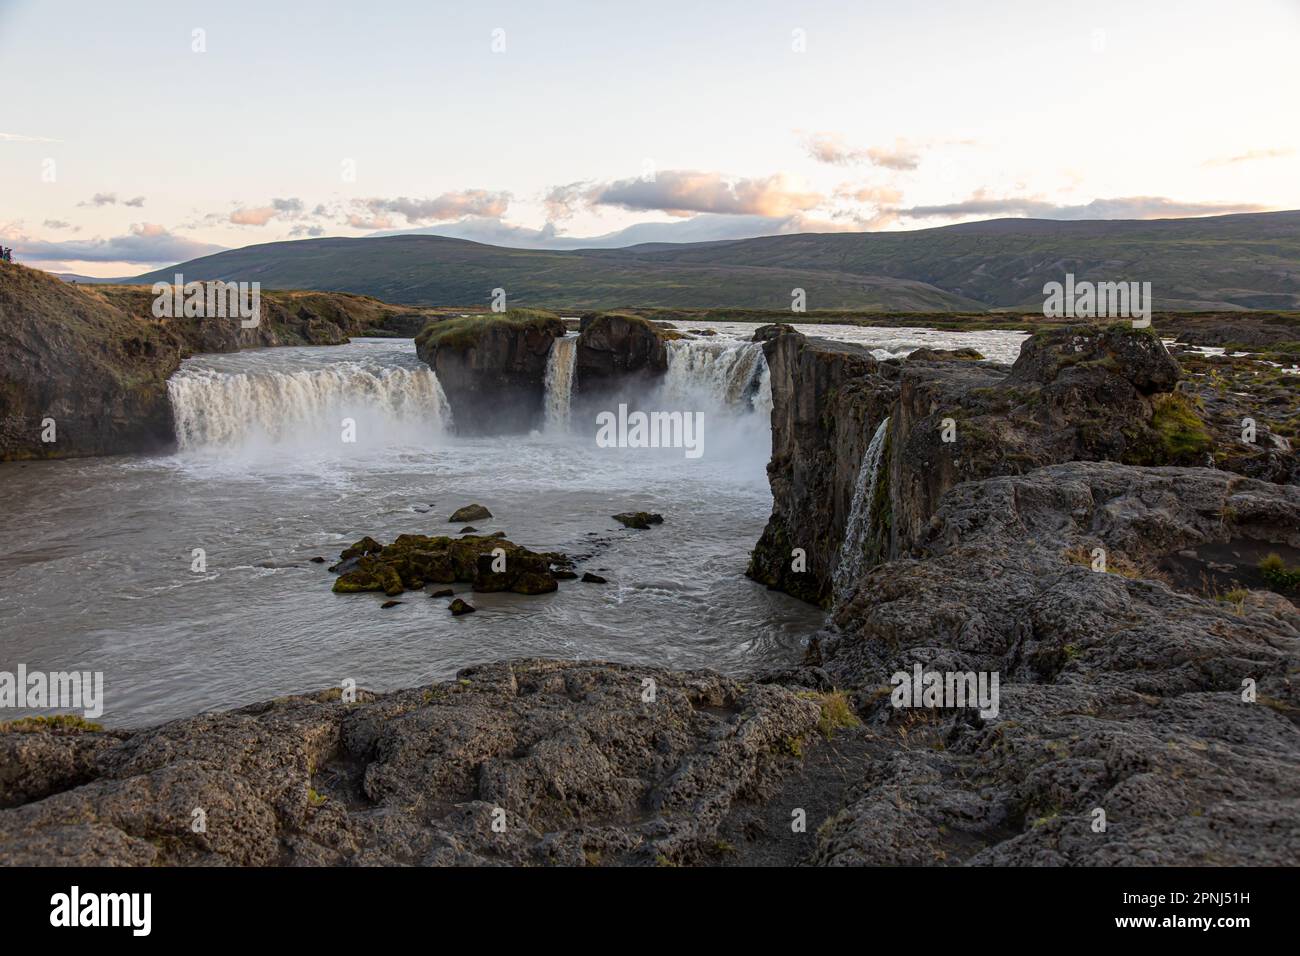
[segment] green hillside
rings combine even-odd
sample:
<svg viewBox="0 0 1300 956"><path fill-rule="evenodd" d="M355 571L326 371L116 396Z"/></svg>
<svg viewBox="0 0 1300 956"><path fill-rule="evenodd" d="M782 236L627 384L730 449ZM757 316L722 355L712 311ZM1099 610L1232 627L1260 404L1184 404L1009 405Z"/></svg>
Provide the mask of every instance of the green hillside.
<svg viewBox="0 0 1300 956"><path fill-rule="evenodd" d="M1151 282L1156 309L1300 309L1300 211L1176 220L1071 222L1007 219L908 232L804 234L708 243L657 244L618 249L566 251L517 250L434 236L318 239L264 244L216 254L142 276L137 281L169 280L177 270L188 280L258 280L267 288L346 291L411 305L485 306L495 288L505 288L510 306L586 309L623 307L788 309L794 287L806 290L808 309L939 312L1042 307L1042 285L1072 271L1078 280Z"/></svg>

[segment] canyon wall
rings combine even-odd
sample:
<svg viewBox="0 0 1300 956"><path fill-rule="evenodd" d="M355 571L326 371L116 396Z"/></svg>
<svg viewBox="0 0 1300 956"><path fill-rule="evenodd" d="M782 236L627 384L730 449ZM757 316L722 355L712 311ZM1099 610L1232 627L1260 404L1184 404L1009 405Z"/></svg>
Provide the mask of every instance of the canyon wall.
<svg viewBox="0 0 1300 956"><path fill-rule="evenodd" d="M155 318L152 313L153 292L146 286L75 286L42 271L7 262L0 269L0 461L150 452L172 446L175 437L165 383L184 358L200 353L237 351L242 348L346 343L352 335L413 335L412 326L429 321L426 312L390 306L367 297L338 293L262 292L260 319L256 327L245 328L235 319Z"/></svg>

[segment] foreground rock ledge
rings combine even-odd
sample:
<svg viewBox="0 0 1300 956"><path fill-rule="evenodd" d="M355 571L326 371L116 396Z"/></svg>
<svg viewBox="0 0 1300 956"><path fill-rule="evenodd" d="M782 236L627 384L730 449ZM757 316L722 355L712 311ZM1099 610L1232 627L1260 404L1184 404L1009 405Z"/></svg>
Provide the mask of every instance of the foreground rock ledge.
<svg viewBox="0 0 1300 956"><path fill-rule="evenodd" d="M788 742L812 733L820 716L817 701L779 687L740 683L708 672L677 672L613 664L520 660L463 669L455 681L341 702L338 690L280 699L225 713L198 716L127 734L76 730L0 733L0 819L0 863L23 865L315 865L662 864L686 861L716 839L717 828L738 797L758 793L780 764L794 764ZM190 828L196 808L206 815L206 833ZM654 682L654 702L643 702L648 680Z"/></svg>

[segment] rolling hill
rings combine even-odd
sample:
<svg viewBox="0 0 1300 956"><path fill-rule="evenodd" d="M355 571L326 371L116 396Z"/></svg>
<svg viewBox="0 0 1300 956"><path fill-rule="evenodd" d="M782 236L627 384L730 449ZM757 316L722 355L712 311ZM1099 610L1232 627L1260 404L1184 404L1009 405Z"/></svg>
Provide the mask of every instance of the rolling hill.
<svg viewBox="0 0 1300 956"><path fill-rule="evenodd" d="M167 281L178 271L188 280L260 281L266 288L347 291L412 305L486 305L494 288L505 288L510 305L582 309L625 307L789 309L792 288L805 289L809 309L928 312L1042 308L1042 285L1072 271L1078 280L1151 282L1156 308L1185 310L1300 309L1300 211L1188 219L1072 221L1005 219L905 232L801 234L715 242L638 245L626 248L561 251L510 249L443 237L415 235L285 241L226 251L138 277L137 282Z"/></svg>

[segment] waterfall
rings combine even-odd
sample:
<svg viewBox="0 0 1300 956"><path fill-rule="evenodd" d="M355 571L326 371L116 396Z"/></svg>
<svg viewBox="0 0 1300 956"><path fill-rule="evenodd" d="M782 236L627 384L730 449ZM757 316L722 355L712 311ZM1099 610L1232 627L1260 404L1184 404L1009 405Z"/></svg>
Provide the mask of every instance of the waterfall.
<svg viewBox="0 0 1300 956"><path fill-rule="evenodd" d="M871 530L871 513L880 467L889 418L885 417L879 424L861 461L855 483L853 502L833 578L834 603L838 604L848 597L862 569L864 554Z"/></svg>
<svg viewBox="0 0 1300 956"><path fill-rule="evenodd" d="M550 350L544 379L545 393L545 423L547 431L569 431L572 394L577 353L577 335L565 335L554 340Z"/></svg>
<svg viewBox="0 0 1300 956"><path fill-rule="evenodd" d="M738 410L770 413L771 405L770 375L761 343L682 339L668 342L668 368L664 383L664 393L667 398L679 402L697 401L702 394L719 406Z"/></svg>
<svg viewBox="0 0 1300 956"><path fill-rule="evenodd" d="M341 420L348 417L359 423L359 438L389 440L402 435L413 438L433 428L437 432L450 425L450 411L445 394L432 370L426 368L377 366L372 363L343 362L313 369L279 370L269 367L233 372L200 367L182 367L167 383L178 442L182 451L211 446L234 446L257 440L273 443L325 440L337 445Z"/></svg>

